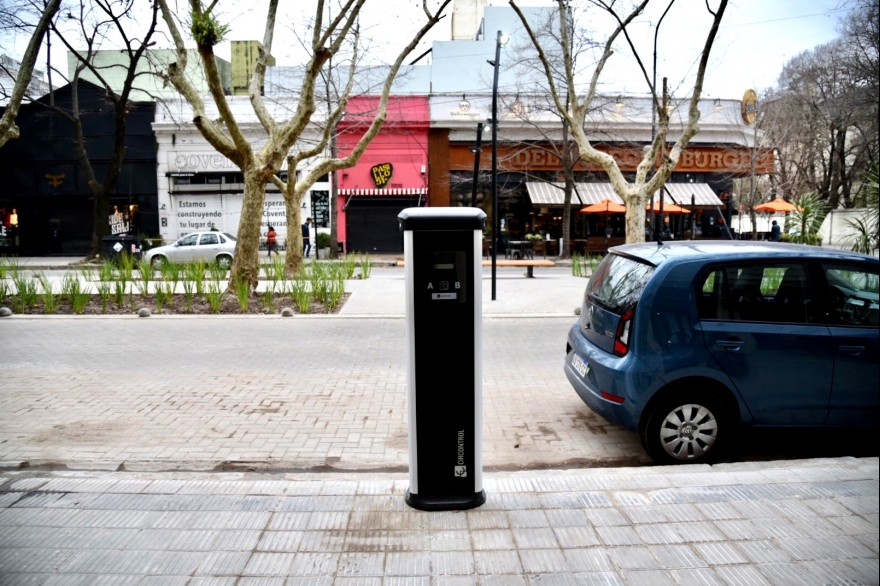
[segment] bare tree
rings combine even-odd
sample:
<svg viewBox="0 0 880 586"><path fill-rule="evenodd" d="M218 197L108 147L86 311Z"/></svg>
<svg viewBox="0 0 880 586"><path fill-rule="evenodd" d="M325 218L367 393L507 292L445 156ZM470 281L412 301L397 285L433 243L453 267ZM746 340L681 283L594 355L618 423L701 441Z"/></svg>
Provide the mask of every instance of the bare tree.
<svg viewBox="0 0 880 586"><path fill-rule="evenodd" d="M706 8L713 18L701 55L690 99L688 117L683 126L681 134L668 152L666 146L670 123L664 95L662 104L652 81L632 41L627 28L637 16L641 15L650 0L643 0L627 15L618 14L613 1L591 0L592 5L611 16L616 23L616 28L606 40L599 59L594 67L585 94L578 96L570 35L572 14L566 9L566 0L557 0L558 27L566 84L563 88L556 83L553 65L541 42L515 0L509 2L514 8L537 50L557 109L568 122L581 159L601 167L606 172L615 191L626 203L626 226L627 242L644 242L645 207L652 195L665 184L690 140L698 131L699 111L698 106L709 56L722 18L727 5L727 0L721 0L717 9L713 11L706 0ZM593 146L585 128L585 119L597 95L597 85L605 67L613 53L612 46L622 33L638 63L656 106L659 120L656 134L639 164L633 181L628 181L613 156L598 150ZM659 157L659 166L651 176Z"/></svg>
<svg viewBox="0 0 880 586"><path fill-rule="evenodd" d="M878 162L878 51L878 3L862 0L842 22L841 36L833 41L797 55L786 63L772 95L772 104L777 113L766 127L777 149L778 182L788 198L812 191L832 209L853 206L858 185L865 172Z"/></svg>
<svg viewBox="0 0 880 586"><path fill-rule="evenodd" d="M213 12L216 0L206 6L201 0L191 0L187 17L192 21L191 30L208 79L211 95L219 110L220 121L212 121L206 117L203 99L184 75L188 53L173 13L168 7L167 0L157 0L177 49L178 60L167 69L171 81L193 108L195 125L210 144L237 165L245 177L244 197L234 259L230 280L242 279L256 287L259 269L258 256L261 217L266 185L271 181L284 193L288 211L288 225L294 226L294 241L298 241L296 228L300 220L299 206L306 191L324 174L354 165L383 124L392 82L403 60L438 21L450 0L442 0L436 11L429 10L426 0L422 2L427 21L398 55L386 78L377 114L353 152L343 158L329 158L314 166L300 179L296 179L296 168L300 162L325 152L336 123L344 114L348 95L344 92L326 124L318 144L290 152L317 110L316 81L327 62L345 46L356 46L358 39L358 22L365 0L344 0L335 16L328 16L324 0L317 1L313 19L309 61L305 67L296 110L291 120L277 122L268 113L261 93L268 57L271 53L278 0L270 0L261 52L249 84L249 97L256 116L268 135L267 143L256 152L243 135L223 93L213 55L214 47L229 29L218 22ZM301 245L291 253L288 246L287 270L295 270L301 262ZM278 176L285 159L288 164L288 177L286 183Z"/></svg>
<svg viewBox="0 0 880 586"><path fill-rule="evenodd" d="M36 59L45 34L49 27L53 17L59 8L61 0L46 0L39 19L34 29L19 68L14 77L14 85L9 97L9 101L0 121L0 149L9 140L18 138L20 134L15 122L21 102L30 83ZM13 12L7 13L3 7L4 21L9 19L8 25L16 28L25 25ZM5 72L9 75L13 72Z"/></svg>
<svg viewBox="0 0 880 586"><path fill-rule="evenodd" d="M570 119L559 112L546 81L544 64L536 53L534 44L530 42L525 46L514 47L514 68L517 72L517 94L512 104L507 104L507 110L541 137L541 143L528 142L524 148L542 149L560 162L562 173L563 207L562 224L562 247L559 258L569 258L571 254L571 218L572 198L576 183L576 169L579 160L577 144L571 138ZM558 17L555 10L551 10L547 19L535 26L535 33L544 48L546 61L550 67L549 72L558 91L566 96L565 101L568 108L569 93L567 89L566 64L561 48L564 42L555 24ZM574 8L568 4L566 23L568 27L567 39L571 47L569 65L573 72L573 77L577 77L584 66L582 61L596 45L588 31L576 26ZM520 90L529 97L527 105L521 101ZM547 124L548 114L553 123ZM541 180L533 176L531 180Z"/></svg>

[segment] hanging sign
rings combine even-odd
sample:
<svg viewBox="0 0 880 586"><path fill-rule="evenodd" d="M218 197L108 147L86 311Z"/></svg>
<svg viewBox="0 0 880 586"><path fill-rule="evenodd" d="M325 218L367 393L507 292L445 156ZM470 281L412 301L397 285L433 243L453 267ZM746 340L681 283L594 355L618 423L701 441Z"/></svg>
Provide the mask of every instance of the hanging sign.
<svg viewBox="0 0 880 586"><path fill-rule="evenodd" d="M757 121L758 107L758 98L756 93L753 89L749 89L744 94L741 104L741 111L743 120L748 124L753 124Z"/></svg>
<svg viewBox="0 0 880 586"><path fill-rule="evenodd" d="M390 182L393 171L393 165L390 163L384 163L372 167L371 172L372 180L377 188L384 188Z"/></svg>

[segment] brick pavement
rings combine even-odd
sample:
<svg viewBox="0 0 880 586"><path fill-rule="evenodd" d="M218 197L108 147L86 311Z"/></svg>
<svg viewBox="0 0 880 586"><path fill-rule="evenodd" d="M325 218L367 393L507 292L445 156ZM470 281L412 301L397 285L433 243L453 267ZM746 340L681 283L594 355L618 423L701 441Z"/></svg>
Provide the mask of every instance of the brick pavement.
<svg viewBox="0 0 880 586"><path fill-rule="evenodd" d="M468 512L424 513L407 508L402 497L409 483L402 474L233 474L94 472L0 472L0 584L68 585L93 584L220 586L441 585L570 585L853 585L878 583L878 459L843 459L706 466L487 474L487 504Z"/></svg>
<svg viewBox="0 0 880 586"><path fill-rule="evenodd" d="M163 318L13 318L0 321L0 462L127 470L247 468L266 469L407 470L405 393L405 332L403 319L362 319L331 316L284 319L279 317ZM484 460L487 470L648 462L635 435L605 421L591 412L572 391L562 371L565 334L575 317L537 319L486 319L484 353Z"/></svg>

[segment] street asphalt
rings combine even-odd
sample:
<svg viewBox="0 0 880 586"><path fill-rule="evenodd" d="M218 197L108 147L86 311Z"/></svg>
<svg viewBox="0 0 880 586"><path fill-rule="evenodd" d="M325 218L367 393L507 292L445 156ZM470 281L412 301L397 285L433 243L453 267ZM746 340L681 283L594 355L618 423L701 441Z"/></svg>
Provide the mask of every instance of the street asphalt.
<svg viewBox="0 0 880 586"><path fill-rule="evenodd" d="M407 508L403 270L377 267L371 279L348 282L351 296L340 314L327 316L71 317L14 316L0 319L0 584L328 585L333 584L878 584L878 461L876 457L781 460L672 467L649 467L635 435L603 421L580 402L561 373L564 341L587 282L561 267L535 270L536 279L525 279L522 269L499 269L496 301L489 300L489 271L484 271L484 452L487 504L471 512L424 513Z"/></svg>

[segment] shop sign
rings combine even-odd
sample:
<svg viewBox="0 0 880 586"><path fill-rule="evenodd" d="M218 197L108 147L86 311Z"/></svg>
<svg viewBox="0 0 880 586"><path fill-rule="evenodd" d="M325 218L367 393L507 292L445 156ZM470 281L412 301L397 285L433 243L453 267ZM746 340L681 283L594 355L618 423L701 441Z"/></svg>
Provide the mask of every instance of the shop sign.
<svg viewBox="0 0 880 586"><path fill-rule="evenodd" d="M192 231L208 229L222 225L223 214L221 205L218 197L204 196L180 197L176 202L179 233L184 234Z"/></svg>
<svg viewBox="0 0 880 586"><path fill-rule="evenodd" d="M463 99L458 103L458 108L449 112L450 116L454 118L463 117L471 119L475 119L483 115L478 111L474 110L470 101Z"/></svg>
<svg viewBox="0 0 880 586"><path fill-rule="evenodd" d="M745 123L750 125L755 123L757 119L758 109L758 100L756 92L752 89L748 89L744 94L741 104L741 109L742 117Z"/></svg>
<svg viewBox="0 0 880 586"><path fill-rule="evenodd" d="M387 186L391 179L393 171L393 165L390 163L385 163L376 165L371 168L371 176L374 183L377 188L383 188Z"/></svg>
<svg viewBox="0 0 880 586"><path fill-rule="evenodd" d="M59 187L63 184L66 174L62 173L60 174L45 174L45 178L46 178L50 186L55 187Z"/></svg>
<svg viewBox="0 0 880 586"><path fill-rule="evenodd" d="M168 153L172 158L173 169L179 172L184 171L202 172L211 171L238 171L239 169L233 162L226 157L222 155L214 153L210 154L201 154L173 153Z"/></svg>
<svg viewBox="0 0 880 586"><path fill-rule="evenodd" d="M109 223L112 236L113 235L129 233L129 223L127 214L117 212L109 215Z"/></svg>
<svg viewBox="0 0 880 586"><path fill-rule="evenodd" d="M286 204L282 196L271 196L267 195L264 201L262 217L262 225L267 226L271 225L280 232L282 228L285 233L286 231L287 221Z"/></svg>

